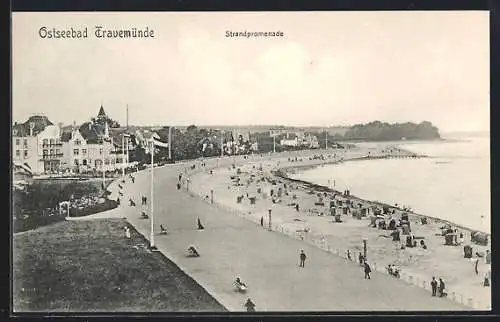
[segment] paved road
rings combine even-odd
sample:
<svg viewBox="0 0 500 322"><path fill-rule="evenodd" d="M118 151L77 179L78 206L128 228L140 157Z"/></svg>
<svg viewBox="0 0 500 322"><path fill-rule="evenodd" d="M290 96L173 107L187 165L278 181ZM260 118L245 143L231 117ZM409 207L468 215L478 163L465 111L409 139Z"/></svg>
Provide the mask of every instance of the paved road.
<svg viewBox="0 0 500 322"><path fill-rule="evenodd" d="M380 273L373 271L371 280L365 280L361 268L339 257L313 246L275 232L270 232L243 218L215 207L176 188L177 175L185 165L172 165L155 170L155 228L158 232L160 223L168 228L168 235L155 235L156 247L231 311L244 311L243 305L249 296L255 304L258 311L365 311L448 310L467 310L451 300L431 297L429 292ZM136 174L135 185L128 182L124 185L125 195L122 200L121 210L131 224L149 240L150 221L140 218L140 195L149 196L150 174L147 170ZM249 292L245 295L233 291L232 282L238 276L249 285ZM201 254L200 258L189 258L185 256L186 248L194 244ZM299 252L302 248L308 256L304 269L298 266ZM138 207L128 207L128 195L133 196ZM196 230L198 216L206 228L202 231ZM227 159L220 164L228 164L233 160ZM215 160L209 160L206 165L215 164ZM115 182L110 189L117 186Z"/></svg>

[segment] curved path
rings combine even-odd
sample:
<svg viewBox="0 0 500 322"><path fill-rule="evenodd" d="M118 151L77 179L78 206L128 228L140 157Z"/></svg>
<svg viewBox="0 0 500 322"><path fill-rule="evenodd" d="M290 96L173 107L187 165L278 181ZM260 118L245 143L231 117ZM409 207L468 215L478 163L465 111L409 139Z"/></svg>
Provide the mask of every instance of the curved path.
<svg viewBox="0 0 500 322"><path fill-rule="evenodd" d="M155 234L155 243L158 249L195 280L230 311L245 311L243 305L248 297L255 303L257 311L377 311L440 310L468 310L449 299L431 297L428 291L404 283L381 273L373 272L371 280L365 280L361 267L356 267L342 258L326 252L314 246L262 228L254 223L234 214L211 205L186 193L185 188L177 191L176 184L179 174L187 164L175 164L155 169L155 193L154 197L155 229L158 233L160 223L167 227L168 235ZM124 217L142 234L149 239L150 220L140 219L141 207L148 212L147 206L140 206L141 195L149 197L150 173L147 169L136 174L134 185L129 180L124 184L121 211ZM249 292L245 295L233 291L232 282L237 275L249 285ZM207 167L214 167L218 164L228 166L234 162L231 157L219 160L205 160ZM184 253L189 245L195 245L201 254L200 258L187 258ZM298 266L298 254L302 248L308 256L304 269ZM196 230L198 216L205 227L203 231ZM138 206L130 207L126 201L130 195ZM109 187L116 197L117 182Z"/></svg>

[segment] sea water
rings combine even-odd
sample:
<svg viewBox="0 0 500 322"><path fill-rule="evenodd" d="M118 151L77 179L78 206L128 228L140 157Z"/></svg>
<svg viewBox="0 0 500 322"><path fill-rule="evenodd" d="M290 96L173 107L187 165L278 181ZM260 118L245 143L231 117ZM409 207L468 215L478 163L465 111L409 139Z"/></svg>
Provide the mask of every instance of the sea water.
<svg viewBox="0 0 500 322"><path fill-rule="evenodd" d="M335 165L326 165L297 172L290 177L331 187L341 191L349 189L353 195L365 199L400 205L410 206L414 212L451 221L465 227L490 233L490 143L489 136L463 138L447 136L444 141L410 142L359 143L358 145L366 147L396 145L407 150L426 155L430 158L410 159L384 159L346 162Z"/></svg>

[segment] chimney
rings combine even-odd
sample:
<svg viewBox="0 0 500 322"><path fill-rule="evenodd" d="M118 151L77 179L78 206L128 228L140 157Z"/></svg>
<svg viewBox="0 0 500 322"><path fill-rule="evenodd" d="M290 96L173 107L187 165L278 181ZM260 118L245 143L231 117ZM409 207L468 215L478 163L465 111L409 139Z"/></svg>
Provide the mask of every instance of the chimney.
<svg viewBox="0 0 500 322"><path fill-rule="evenodd" d="M29 124L30 128L30 136L33 136L33 132L35 124L34 122L30 122Z"/></svg>

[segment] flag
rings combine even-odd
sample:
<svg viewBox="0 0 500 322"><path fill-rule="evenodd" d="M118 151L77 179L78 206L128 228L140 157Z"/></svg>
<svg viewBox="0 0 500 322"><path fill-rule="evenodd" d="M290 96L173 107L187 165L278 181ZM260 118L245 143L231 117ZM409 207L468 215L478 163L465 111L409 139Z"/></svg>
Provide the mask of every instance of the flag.
<svg viewBox="0 0 500 322"><path fill-rule="evenodd" d="M155 146L167 148L169 147L169 144L166 142L162 142L158 140L153 137L153 139L152 139Z"/></svg>

